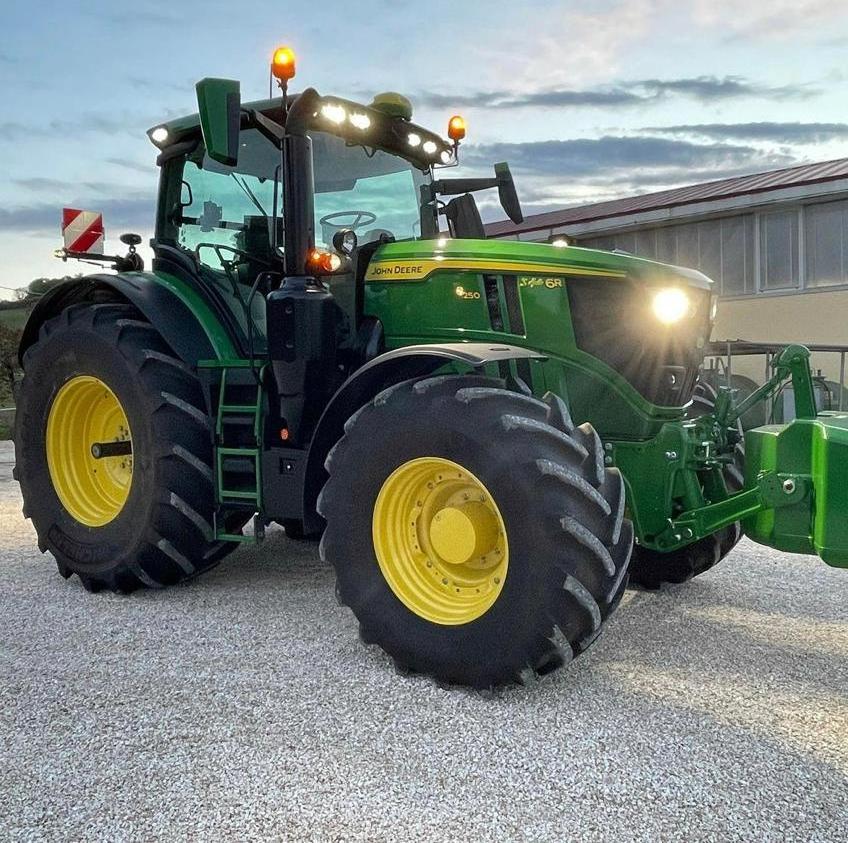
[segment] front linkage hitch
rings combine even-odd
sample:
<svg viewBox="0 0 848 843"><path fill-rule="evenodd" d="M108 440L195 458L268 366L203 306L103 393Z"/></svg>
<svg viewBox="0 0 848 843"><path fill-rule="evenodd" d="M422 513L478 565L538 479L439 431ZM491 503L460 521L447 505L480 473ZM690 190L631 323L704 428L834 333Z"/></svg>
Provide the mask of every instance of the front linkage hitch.
<svg viewBox="0 0 848 843"><path fill-rule="evenodd" d="M722 465L732 460L733 448L739 439L738 420L753 406L777 393L790 378L795 395L796 419L815 419L817 415L813 383L809 365L810 353L805 346L789 345L773 360L774 373L770 379L737 405L733 404L732 391L726 387L720 388L714 412L683 426L687 436L684 459L688 468L715 479ZM767 509L776 509L800 503L813 493L813 477L807 474L766 470L746 479L746 490L728 496L725 488L723 499L690 509L669 520L666 529L657 535L654 541L658 550L672 551Z"/></svg>

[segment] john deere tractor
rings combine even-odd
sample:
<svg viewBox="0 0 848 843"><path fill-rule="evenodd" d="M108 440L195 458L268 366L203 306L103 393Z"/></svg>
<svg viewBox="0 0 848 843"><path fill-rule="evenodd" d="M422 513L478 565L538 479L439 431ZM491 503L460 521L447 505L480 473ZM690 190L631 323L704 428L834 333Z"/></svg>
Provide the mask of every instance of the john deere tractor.
<svg viewBox="0 0 848 843"><path fill-rule="evenodd" d="M277 521L293 539L320 535L320 556L336 570L338 599L358 617L364 641L379 644L402 668L478 688L528 680L570 662L595 640L630 581L651 588L703 573L731 551L743 532L759 542L848 567L848 415L816 413L806 348L791 346L775 359L774 377L736 408L728 391L713 393L697 380L716 304L709 279L697 272L621 254L565 246L486 239L473 193L495 188L509 218L522 220L509 166L497 163L492 178L447 178L466 130L460 117L451 119L447 139L414 123L408 99L383 93L367 105L306 90L289 94L295 56L281 48L271 64L281 95L243 105L238 82L207 78L197 85L199 113L151 129L161 175L151 272L144 271L129 234L130 254L112 259L116 270L69 281L42 298L26 326L19 353L24 371L16 427L17 477L42 550L52 553L64 578L76 573L89 591L166 587L197 576L244 542L261 542L266 526ZM738 417L791 379L798 419L741 433Z"/></svg>

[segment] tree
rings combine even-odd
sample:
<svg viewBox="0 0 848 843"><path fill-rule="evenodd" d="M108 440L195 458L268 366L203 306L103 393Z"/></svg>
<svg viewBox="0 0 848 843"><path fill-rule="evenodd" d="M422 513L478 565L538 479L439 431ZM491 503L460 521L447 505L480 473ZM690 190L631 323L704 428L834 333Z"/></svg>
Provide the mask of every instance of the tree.
<svg viewBox="0 0 848 843"><path fill-rule="evenodd" d="M0 404L10 400L12 396L16 373L18 366L17 356L18 346L21 336L21 330L13 330L0 323Z"/></svg>

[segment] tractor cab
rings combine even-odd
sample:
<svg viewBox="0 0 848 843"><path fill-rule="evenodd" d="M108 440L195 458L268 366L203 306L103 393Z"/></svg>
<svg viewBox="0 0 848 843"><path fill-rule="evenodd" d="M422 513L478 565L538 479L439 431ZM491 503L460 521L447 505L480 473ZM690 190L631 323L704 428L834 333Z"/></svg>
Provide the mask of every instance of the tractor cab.
<svg viewBox="0 0 848 843"><path fill-rule="evenodd" d="M484 237L483 227L471 192L496 186L512 219L522 219L508 165L497 165L495 178L435 180L436 168L455 166L466 124L458 115L449 120L450 141L412 122L412 105L397 93L378 94L368 106L306 89L303 93L241 104L237 82L208 78L197 85L199 113L154 127L147 133L158 149L162 175L154 246L156 268L205 286L244 340L244 353L263 353L267 347L266 295L282 286L285 276L317 276L333 291L341 350L353 347L362 321L362 286L369 259L382 244L436 238L444 226L454 237ZM445 204L439 194L455 196Z"/></svg>

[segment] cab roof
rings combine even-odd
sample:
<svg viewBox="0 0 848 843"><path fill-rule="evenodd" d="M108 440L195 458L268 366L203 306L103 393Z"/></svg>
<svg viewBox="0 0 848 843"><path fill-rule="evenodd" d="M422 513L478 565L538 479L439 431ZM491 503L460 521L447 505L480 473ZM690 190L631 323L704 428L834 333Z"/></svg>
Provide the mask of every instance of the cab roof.
<svg viewBox="0 0 848 843"><path fill-rule="evenodd" d="M334 96L321 96L319 108L309 128L341 136L350 143L360 146L380 148L405 158L422 169L439 164L450 164L456 160L454 145L437 134L402 117L393 116L373 105L365 105ZM158 124L147 132L156 146L163 151L174 144L197 136L200 130L200 115L194 113ZM257 113L282 126L282 97L275 97L241 104L242 115ZM326 109L336 109L335 113L367 117L367 128L359 128L343 118L340 123L326 116ZM162 144L153 139L153 132L162 129L167 130L167 139ZM295 103L297 94L289 97L289 109Z"/></svg>

